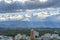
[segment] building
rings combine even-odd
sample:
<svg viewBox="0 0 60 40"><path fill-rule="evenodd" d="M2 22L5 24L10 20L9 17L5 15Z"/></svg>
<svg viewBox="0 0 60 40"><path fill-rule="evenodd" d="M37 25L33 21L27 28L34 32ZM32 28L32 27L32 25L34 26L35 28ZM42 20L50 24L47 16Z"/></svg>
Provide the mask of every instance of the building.
<svg viewBox="0 0 60 40"><path fill-rule="evenodd" d="M41 40L50 40L51 34L47 33L47 34L42 35L40 39Z"/></svg>
<svg viewBox="0 0 60 40"><path fill-rule="evenodd" d="M9 37L9 40L13 40L13 37Z"/></svg>
<svg viewBox="0 0 60 40"><path fill-rule="evenodd" d="M22 39L21 37L22 40L26 40L26 35L22 35Z"/></svg>
<svg viewBox="0 0 60 40"><path fill-rule="evenodd" d="M17 34L15 37L15 40L19 40L23 37L22 36L21 34Z"/></svg>
<svg viewBox="0 0 60 40"><path fill-rule="evenodd" d="M34 29L31 29L30 34L30 39L33 40L34 38Z"/></svg>
<svg viewBox="0 0 60 40"><path fill-rule="evenodd" d="M39 32L38 32L33 29L31 29L30 34L30 36L31 40L36 39L39 37Z"/></svg>
<svg viewBox="0 0 60 40"><path fill-rule="evenodd" d="M35 31L34 32L34 38L38 38L39 36L39 32Z"/></svg>
<svg viewBox="0 0 60 40"><path fill-rule="evenodd" d="M51 38L59 38L60 36L57 34L52 34Z"/></svg>

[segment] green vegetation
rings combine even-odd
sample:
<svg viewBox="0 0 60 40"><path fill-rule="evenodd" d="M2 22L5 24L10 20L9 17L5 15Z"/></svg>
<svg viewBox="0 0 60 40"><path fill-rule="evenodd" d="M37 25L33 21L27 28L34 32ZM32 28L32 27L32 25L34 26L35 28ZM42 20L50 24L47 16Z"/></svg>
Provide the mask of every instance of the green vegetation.
<svg viewBox="0 0 60 40"><path fill-rule="evenodd" d="M54 39L50 39L53 40L60 40L60 39L52 38Z"/></svg>
<svg viewBox="0 0 60 40"><path fill-rule="evenodd" d="M0 35L4 35L11 36L15 36L15 35L20 33L21 34L25 34L29 36L30 34L30 29L6 29L4 30L0 30ZM49 33L54 34L52 33L59 34L60 36L60 30L55 29L57 30L49 29L50 30L41 29L43 30L39 29L34 29L39 32L39 36L46 34L44 33Z"/></svg>

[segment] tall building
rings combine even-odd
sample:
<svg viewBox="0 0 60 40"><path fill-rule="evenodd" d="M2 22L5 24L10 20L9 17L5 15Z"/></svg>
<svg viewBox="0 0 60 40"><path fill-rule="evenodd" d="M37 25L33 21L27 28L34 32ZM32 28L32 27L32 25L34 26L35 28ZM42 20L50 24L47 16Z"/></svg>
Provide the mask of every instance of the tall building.
<svg viewBox="0 0 60 40"><path fill-rule="evenodd" d="M30 40L33 40L34 38L34 29L31 29L30 34Z"/></svg>

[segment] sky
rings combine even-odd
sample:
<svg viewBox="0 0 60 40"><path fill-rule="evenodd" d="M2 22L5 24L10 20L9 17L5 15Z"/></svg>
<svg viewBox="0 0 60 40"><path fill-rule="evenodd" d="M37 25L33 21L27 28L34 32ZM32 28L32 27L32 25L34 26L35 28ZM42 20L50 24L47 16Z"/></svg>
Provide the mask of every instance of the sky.
<svg viewBox="0 0 60 40"><path fill-rule="evenodd" d="M60 0L0 0L0 22L8 21L22 21L35 22L43 22L43 23L47 21L48 23L52 22L50 23L54 23L53 24L58 26L58 25L60 22ZM10 24L8 22L6 23ZM0 23L0 24L1 24L2 23ZM4 23L3 22L3 24L4 24ZM57 23L57 24L56 25L56 23ZM13 24L12 23L12 25L13 25ZM38 24L37 23L37 25L38 25ZM43 26L43 25L42 24L42 26ZM50 25L49 24L49 26L50 26Z"/></svg>
<svg viewBox="0 0 60 40"><path fill-rule="evenodd" d="M13 0L13 2L10 0L11 1L7 0L1 0L3 1L0 0L0 12L5 11L5 12L10 11L14 11L22 9L24 10L29 9L27 10L32 9L39 9L43 8L56 7L60 7L60 6L59 3L60 5L60 0L47 0L43 1L39 0L22 0L24 1L20 0L22 1L18 0Z"/></svg>

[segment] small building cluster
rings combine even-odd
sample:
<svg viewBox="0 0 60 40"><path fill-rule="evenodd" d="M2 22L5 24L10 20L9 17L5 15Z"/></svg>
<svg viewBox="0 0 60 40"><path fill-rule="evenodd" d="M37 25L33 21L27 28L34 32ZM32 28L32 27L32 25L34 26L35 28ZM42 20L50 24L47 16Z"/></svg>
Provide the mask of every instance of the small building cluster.
<svg viewBox="0 0 60 40"><path fill-rule="evenodd" d="M38 32L33 29L31 29L30 34L30 36L28 36L24 34L23 35L19 34L15 35L15 37L9 36L2 36L4 35L0 36L0 40L48 40L55 39L59 39L60 40L60 38L59 34L53 34L47 33L41 36L39 36L39 32Z"/></svg>
<svg viewBox="0 0 60 40"><path fill-rule="evenodd" d="M0 40L13 40L13 37L11 36L5 36L1 35L0 38Z"/></svg>

